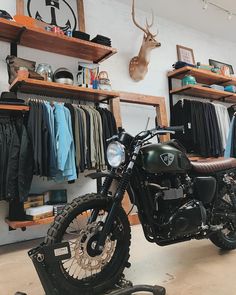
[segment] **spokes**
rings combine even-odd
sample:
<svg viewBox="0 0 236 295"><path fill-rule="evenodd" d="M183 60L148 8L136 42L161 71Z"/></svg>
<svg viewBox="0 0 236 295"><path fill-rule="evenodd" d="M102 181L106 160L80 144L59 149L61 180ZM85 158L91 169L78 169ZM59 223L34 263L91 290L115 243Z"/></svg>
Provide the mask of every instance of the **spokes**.
<svg viewBox="0 0 236 295"><path fill-rule="evenodd" d="M95 249L100 233L102 229L108 213L104 210L99 210L88 210L77 216L69 225L63 238L63 240L67 240L69 242L71 250L71 258L62 262L62 266L64 270L71 278L79 280L85 279L92 278L101 272L105 266L109 263L112 258L116 248L117 241L113 240L111 234L107 237L103 252L100 254L96 253Z"/></svg>

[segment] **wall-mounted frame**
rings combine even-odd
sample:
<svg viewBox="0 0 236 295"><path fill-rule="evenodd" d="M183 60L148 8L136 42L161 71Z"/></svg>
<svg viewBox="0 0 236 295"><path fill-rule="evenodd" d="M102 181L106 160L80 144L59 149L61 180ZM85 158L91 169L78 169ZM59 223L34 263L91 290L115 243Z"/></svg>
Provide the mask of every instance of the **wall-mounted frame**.
<svg viewBox="0 0 236 295"><path fill-rule="evenodd" d="M221 62L211 59L209 59L209 63L211 66L218 67L220 69L225 66L227 66L229 69L230 75L234 75L234 70L232 65L224 63L225 62Z"/></svg>
<svg viewBox="0 0 236 295"><path fill-rule="evenodd" d="M186 63L190 64L195 65L195 60L193 50L194 49L188 48L180 45L176 45L177 49L178 61L186 62Z"/></svg>
<svg viewBox="0 0 236 295"><path fill-rule="evenodd" d="M49 0L47 5L47 1L46 0L46 5L53 7L55 7L55 9L50 11L54 11L55 12L58 8L61 2L69 8L73 16L77 17L76 18L77 23L76 28L77 29L83 32L85 32L85 25L84 8L84 4L83 0L72 0L76 2L77 8L77 13L75 14L73 10L68 3L67 0L55 0L51 1ZM31 1L32 0L16 0L16 14L19 15L25 15L25 9L26 7L29 8ZM55 20L55 15L53 12L52 19L54 18Z"/></svg>

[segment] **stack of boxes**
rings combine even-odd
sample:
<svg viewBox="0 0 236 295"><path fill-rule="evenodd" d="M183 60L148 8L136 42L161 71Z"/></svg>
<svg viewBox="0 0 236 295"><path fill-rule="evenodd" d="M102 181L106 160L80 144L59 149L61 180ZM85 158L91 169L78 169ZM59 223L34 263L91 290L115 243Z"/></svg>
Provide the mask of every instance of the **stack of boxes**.
<svg viewBox="0 0 236 295"><path fill-rule="evenodd" d="M26 219L29 220L35 221L41 219L47 218L61 213L67 203L67 191L65 190L52 190L54 191L49 191L45 193L41 194L30 195L27 200L24 204L24 208L26 216Z"/></svg>

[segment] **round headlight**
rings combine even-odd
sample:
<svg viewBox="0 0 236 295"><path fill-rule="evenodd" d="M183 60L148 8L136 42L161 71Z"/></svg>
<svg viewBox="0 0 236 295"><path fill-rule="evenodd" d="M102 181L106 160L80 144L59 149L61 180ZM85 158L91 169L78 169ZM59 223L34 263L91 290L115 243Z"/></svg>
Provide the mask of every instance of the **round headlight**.
<svg viewBox="0 0 236 295"><path fill-rule="evenodd" d="M107 149L107 157L109 165L114 168L118 168L125 160L125 151L124 147L121 143L117 142L114 142L110 143Z"/></svg>

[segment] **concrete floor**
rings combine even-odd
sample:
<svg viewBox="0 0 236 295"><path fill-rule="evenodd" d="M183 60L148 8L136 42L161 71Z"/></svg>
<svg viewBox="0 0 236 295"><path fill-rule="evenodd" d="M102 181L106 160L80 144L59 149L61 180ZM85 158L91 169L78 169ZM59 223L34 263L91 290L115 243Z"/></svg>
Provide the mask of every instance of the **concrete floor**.
<svg viewBox="0 0 236 295"><path fill-rule="evenodd" d="M162 285L166 287L168 295L236 295L236 281L235 277L236 271L236 250L228 253L220 251L208 241L194 241L175 245L162 248L147 242L144 237L140 226L134 226L132 230L132 238L131 259L132 267L126 271L126 277L135 283L156 284ZM16 291L20 291L25 292L29 295L44 295L43 291L33 266L27 255L27 250L39 244L39 240L6 246L0 248L0 295L14 295Z"/></svg>

